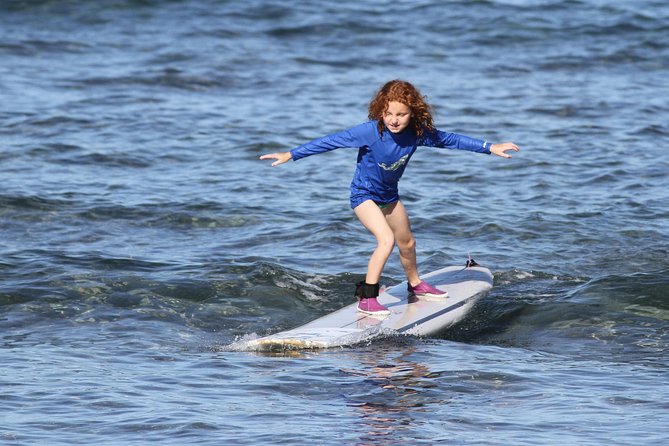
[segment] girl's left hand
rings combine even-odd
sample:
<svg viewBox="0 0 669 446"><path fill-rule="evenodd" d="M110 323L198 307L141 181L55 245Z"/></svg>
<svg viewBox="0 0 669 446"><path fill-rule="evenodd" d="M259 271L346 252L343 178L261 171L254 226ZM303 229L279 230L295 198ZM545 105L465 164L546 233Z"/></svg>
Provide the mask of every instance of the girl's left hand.
<svg viewBox="0 0 669 446"><path fill-rule="evenodd" d="M276 161L270 165L274 167L284 163L292 159L292 155L291 152L283 152L279 153L274 153L262 155L259 159L263 160L268 159L275 159Z"/></svg>
<svg viewBox="0 0 669 446"><path fill-rule="evenodd" d="M513 157L505 152L509 151L513 151L517 152L520 150L518 146L511 142L505 142L507 143L492 144L490 148L491 153L504 158L511 158Z"/></svg>

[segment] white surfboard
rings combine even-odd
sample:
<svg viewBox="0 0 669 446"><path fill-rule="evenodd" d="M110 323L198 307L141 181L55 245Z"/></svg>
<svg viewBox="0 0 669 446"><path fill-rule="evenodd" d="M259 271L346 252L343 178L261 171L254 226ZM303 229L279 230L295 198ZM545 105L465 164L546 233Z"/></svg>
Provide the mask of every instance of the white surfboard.
<svg viewBox="0 0 669 446"><path fill-rule="evenodd" d="M357 311L357 302L315 320L297 328L254 339L241 341L245 347L238 345L234 348L256 351L278 351L296 349L330 348L356 344L381 335L404 334L430 336L461 320L484 293L492 287L493 276L487 268L477 265L472 267L450 266L428 274L422 277L438 288L448 292L449 298L408 298L406 281L385 290L377 299L390 310L390 315L383 317L373 317Z"/></svg>

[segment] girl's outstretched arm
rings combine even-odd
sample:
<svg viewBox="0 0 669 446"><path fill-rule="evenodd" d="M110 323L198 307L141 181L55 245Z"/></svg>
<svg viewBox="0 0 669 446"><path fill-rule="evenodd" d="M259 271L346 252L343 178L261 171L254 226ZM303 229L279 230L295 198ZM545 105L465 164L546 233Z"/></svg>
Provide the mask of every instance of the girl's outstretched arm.
<svg viewBox="0 0 669 446"><path fill-rule="evenodd" d="M270 165L272 166L277 166L286 162L292 159L292 155L291 152L282 152L276 153L267 154L260 156L260 160L271 159L275 159L276 161Z"/></svg>
<svg viewBox="0 0 669 446"><path fill-rule="evenodd" d="M511 155L507 154L506 151L513 151L517 152L521 149L515 144L510 142L505 142L507 143L493 144L490 147L490 151L491 153L504 158L511 158Z"/></svg>

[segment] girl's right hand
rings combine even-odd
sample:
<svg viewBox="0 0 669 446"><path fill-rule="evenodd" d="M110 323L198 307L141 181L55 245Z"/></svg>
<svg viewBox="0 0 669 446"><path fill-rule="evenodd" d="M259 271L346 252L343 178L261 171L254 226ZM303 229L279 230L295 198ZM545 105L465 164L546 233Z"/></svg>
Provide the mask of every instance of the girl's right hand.
<svg viewBox="0 0 669 446"><path fill-rule="evenodd" d="M511 156L505 152L509 151L513 151L517 152L520 150L518 146L511 142L505 142L507 143L492 144L490 148L491 153L504 158L511 158Z"/></svg>
<svg viewBox="0 0 669 446"><path fill-rule="evenodd" d="M284 163L292 159L292 154L289 152L283 152L279 153L275 153L267 154L260 156L260 160L271 159L275 159L276 161L270 165L274 167Z"/></svg>

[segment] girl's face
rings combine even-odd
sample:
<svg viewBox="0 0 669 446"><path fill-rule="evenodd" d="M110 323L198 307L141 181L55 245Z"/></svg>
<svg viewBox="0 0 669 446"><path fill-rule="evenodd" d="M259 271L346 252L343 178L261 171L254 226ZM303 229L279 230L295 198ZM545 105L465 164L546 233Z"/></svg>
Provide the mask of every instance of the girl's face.
<svg viewBox="0 0 669 446"><path fill-rule="evenodd" d="M411 118L411 111L408 106L400 102L394 101L390 101L386 109L383 114L383 122L390 132L395 133L400 133L409 125Z"/></svg>

